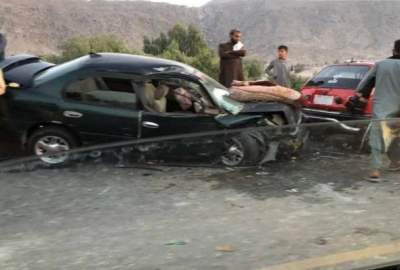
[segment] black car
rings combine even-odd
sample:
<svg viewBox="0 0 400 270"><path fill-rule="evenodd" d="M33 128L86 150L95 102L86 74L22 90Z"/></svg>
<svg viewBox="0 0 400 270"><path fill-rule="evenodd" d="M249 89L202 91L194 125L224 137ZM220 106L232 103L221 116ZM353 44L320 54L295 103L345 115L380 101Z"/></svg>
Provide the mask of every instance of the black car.
<svg viewBox="0 0 400 270"><path fill-rule="evenodd" d="M136 146L135 150L142 152L153 152L157 149L169 148L160 152L182 156L187 154L191 156L217 155L219 161L228 166L236 166L274 159L279 145L298 146L302 139L302 133L298 126L301 120L301 113L294 107L279 103L241 103L230 99L228 90L210 77L189 66L176 62L155 58L122 54L102 53L94 53L63 64L55 65L46 62L35 56L27 55L17 55L0 62L0 68L4 71L6 82L10 85L5 95L0 98L1 117L0 124L2 140L16 139L26 153L36 155L45 163L52 165L65 163L70 157L64 152L77 147L179 134L256 127L279 126L273 131L254 130L234 135L206 137L201 140L197 139L175 141L174 145L148 144L153 147ZM291 125L287 132L281 132L284 125Z"/></svg>

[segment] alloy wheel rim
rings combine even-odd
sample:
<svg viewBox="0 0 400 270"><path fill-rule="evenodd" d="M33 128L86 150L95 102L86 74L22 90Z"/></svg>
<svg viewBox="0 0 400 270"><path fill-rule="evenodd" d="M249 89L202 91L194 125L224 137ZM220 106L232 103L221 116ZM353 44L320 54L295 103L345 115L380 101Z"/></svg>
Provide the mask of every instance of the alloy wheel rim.
<svg viewBox="0 0 400 270"><path fill-rule="evenodd" d="M39 156L42 161L46 163L54 165L55 164L60 164L66 161L69 155L66 151L70 150L70 146L68 142L63 138L59 136L46 136L39 139L36 143L34 149L35 155Z"/></svg>
<svg viewBox="0 0 400 270"><path fill-rule="evenodd" d="M224 165L231 166L237 166L243 161L244 157L244 153L243 146L240 141L236 139L233 139L226 143L225 144L225 149L226 149L222 157L222 161Z"/></svg>

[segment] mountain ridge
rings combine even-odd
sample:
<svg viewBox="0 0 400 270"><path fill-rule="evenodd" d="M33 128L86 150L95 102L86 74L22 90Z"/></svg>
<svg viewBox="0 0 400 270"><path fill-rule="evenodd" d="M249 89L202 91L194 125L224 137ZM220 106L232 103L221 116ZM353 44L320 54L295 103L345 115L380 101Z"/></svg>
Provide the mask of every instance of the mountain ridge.
<svg viewBox="0 0 400 270"><path fill-rule="evenodd" d="M177 23L194 24L200 28L213 48L228 39L227 33L233 28L242 29L245 44L252 56L264 61L270 61L274 56L276 46L282 43L287 44L290 48L291 57L295 63L319 64L352 58L379 59L390 55L393 41L400 37L400 17L396 15L400 10L400 1L366 1L360 0L348 1L294 0L281 1L275 0L215 0L198 9L161 3L139 1L71 0L14 0L10 2L0 1L0 31L5 32L9 41L8 53L25 52L39 54L57 53L65 39L79 35L85 36L103 34L112 34L123 40L133 48L141 48L144 35L155 36L168 30Z"/></svg>

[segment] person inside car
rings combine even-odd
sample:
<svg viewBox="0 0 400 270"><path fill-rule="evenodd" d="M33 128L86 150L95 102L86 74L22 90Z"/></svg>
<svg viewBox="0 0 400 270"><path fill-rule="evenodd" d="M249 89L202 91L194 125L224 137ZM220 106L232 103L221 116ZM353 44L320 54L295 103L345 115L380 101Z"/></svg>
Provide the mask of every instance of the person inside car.
<svg viewBox="0 0 400 270"><path fill-rule="evenodd" d="M182 87L180 87L173 90L173 94L174 98L178 103L180 107L183 111L193 111L193 98L189 91Z"/></svg>
<svg viewBox="0 0 400 270"><path fill-rule="evenodd" d="M395 134L392 121L387 121L388 118L399 117L400 113L400 39L394 42L393 56L388 59L378 62L375 66L365 77L360 83L357 89L358 93L350 101L347 105L350 111L358 107L365 107L374 87L375 87L375 94L373 106L373 120L371 124L370 138L370 142L372 158L371 162L372 170L369 175L369 180L373 182L381 182L381 171L383 167L383 153L387 152ZM392 161L389 169L393 171L400 170L400 161Z"/></svg>
<svg viewBox="0 0 400 270"><path fill-rule="evenodd" d="M143 83L142 87L137 87L137 94L139 97L145 110L150 112L154 112L165 113L167 110L167 101L166 97L170 90L168 86L162 81L157 80L153 80L148 82Z"/></svg>

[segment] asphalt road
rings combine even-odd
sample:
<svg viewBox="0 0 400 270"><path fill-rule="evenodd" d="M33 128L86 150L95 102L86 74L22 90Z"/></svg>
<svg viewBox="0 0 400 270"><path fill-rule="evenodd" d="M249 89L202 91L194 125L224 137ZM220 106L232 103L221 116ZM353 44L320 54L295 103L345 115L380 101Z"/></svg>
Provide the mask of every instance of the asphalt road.
<svg viewBox="0 0 400 270"><path fill-rule="evenodd" d="M116 168L113 164L92 161L61 169L45 169L1 171L0 179L0 270L45 269L134 269L145 270L168 269L265 269L270 266L393 243L400 241L399 221L400 185L398 174L390 173L385 175L385 183L373 184L363 180L368 168L367 157L355 154L324 151L313 151L297 159L269 164L265 169L252 168L232 169L219 168L157 167ZM347 262L346 266L361 266L371 263L378 263L395 258L399 254L395 253L390 256L378 256L361 261Z"/></svg>

